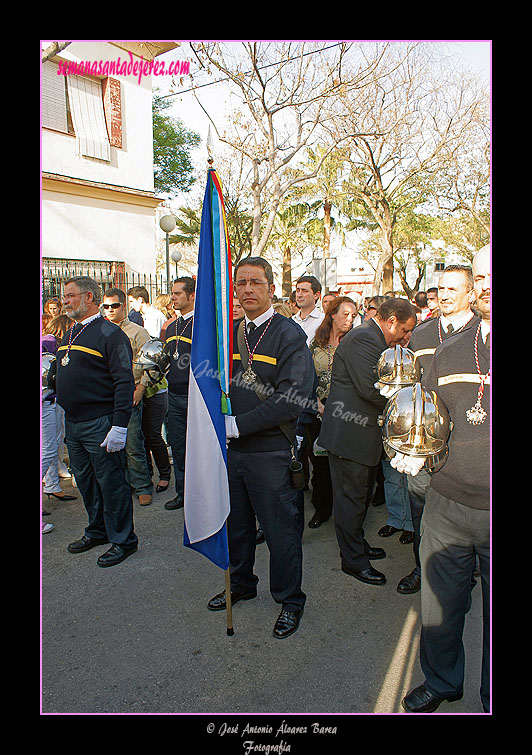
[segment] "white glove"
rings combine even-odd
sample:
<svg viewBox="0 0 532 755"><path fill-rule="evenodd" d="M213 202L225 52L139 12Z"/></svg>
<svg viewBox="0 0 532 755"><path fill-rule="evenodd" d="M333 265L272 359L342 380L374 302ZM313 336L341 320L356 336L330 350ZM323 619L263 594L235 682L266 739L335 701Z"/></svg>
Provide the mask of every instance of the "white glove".
<svg viewBox="0 0 532 755"><path fill-rule="evenodd" d="M239 438L239 432L236 421L235 417L231 415L225 415L225 419L226 437L227 439L234 438Z"/></svg>
<svg viewBox="0 0 532 755"><path fill-rule="evenodd" d="M111 453L119 451L125 448L127 436L127 428L116 426L112 426L105 438L100 447L106 448L107 452Z"/></svg>
<svg viewBox="0 0 532 755"><path fill-rule="evenodd" d="M392 397L396 393L400 390L400 387L387 385L379 382L375 382L374 386L379 392L382 396L388 399Z"/></svg>
<svg viewBox="0 0 532 755"><path fill-rule="evenodd" d="M390 465L398 471L412 476L416 476L423 466L425 462L424 458L415 457L396 453L394 457L390 461Z"/></svg>

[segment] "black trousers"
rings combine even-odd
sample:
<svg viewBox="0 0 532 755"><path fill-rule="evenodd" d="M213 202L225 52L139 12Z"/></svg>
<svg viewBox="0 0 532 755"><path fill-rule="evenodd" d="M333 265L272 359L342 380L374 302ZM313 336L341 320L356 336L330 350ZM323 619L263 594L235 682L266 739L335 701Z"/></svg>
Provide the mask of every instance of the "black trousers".
<svg viewBox="0 0 532 755"><path fill-rule="evenodd" d="M336 535L341 554L342 563L356 571L361 571L370 567L370 562L366 554L370 546L364 538L363 525L369 505L372 499L374 486L377 473L377 466L372 467L329 453L329 464L333 489L333 507Z"/></svg>
<svg viewBox="0 0 532 755"><path fill-rule="evenodd" d="M71 468L88 514L88 524L85 530L85 535L90 538L99 538L107 536L111 543L131 547L137 544L138 539L134 531L133 518L133 504L131 490L126 478L126 459L124 450L112 453L100 447L111 427L112 417L108 415L91 420L82 422L73 422L66 418L66 440Z"/></svg>
<svg viewBox="0 0 532 755"><path fill-rule="evenodd" d="M144 398L144 405L142 419L142 428L144 436L148 467L151 477L153 474L152 454L159 473L160 480L170 480L171 476L171 467L167 447L162 435L162 426L168 411L168 392L159 393L148 398Z"/></svg>
<svg viewBox="0 0 532 755"><path fill-rule="evenodd" d="M231 509L228 519L228 532L231 584L231 590L238 592L253 592L259 580L254 571L256 540L256 517L260 522L270 554L270 591L273 599L287 610L298 611L304 607L306 597L301 588L302 580L302 560L303 502L302 495L291 487L288 469L291 455L289 450L254 453L239 452L228 449L227 458Z"/></svg>
<svg viewBox="0 0 532 755"><path fill-rule="evenodd" d="M425 676L425 686L434 694L444 697L462 691L464 684L465 652L463 637L466 616L471 602L471 576L478 556L481 574L483 635L476 640L482 644L482 659L480 693L484 711L490 711L490 511L471 508L447 498L429 487L426 493L426 500L421 523L420 555L422 576L421 599L422 621L420 648L420 663Z"/></svg>
<svg viewBox="0 0 532 755"><path fill-rule="evenodd" d="M332 486L330 474L328 456L315 456L313 452L313 446L315 441L318 437L321 429L321 421L316 417L312 422L305 425L305 430L306 444L308 457L312 465L312 473L311 480L312 490L311 501L317 515L324 521L331 516L333 507L333 501Z"/></svg>

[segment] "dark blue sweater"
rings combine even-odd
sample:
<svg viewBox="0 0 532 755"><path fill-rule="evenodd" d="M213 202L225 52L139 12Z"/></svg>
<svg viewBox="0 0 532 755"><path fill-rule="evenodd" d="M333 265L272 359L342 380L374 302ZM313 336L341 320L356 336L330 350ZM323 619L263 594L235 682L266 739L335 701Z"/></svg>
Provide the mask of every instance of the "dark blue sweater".
<svg viewBox="0 0 532 755"><path fill-rule="evenodd" d="M188 396L191 345L193 322L193 316L183 321L179 318L167 326L165 334L165 342L172 357L170 370L166 376L168 383L168 387L169 391L175 394L183 396ZM174 358L177 346L178 350L178 360Z"/></svg>
<svg viewBox="0 0 532 755"><path fill-rule="evenodd" d="M297 418L308 405L313 385L314 368L304 331L290 319L276 313L258 346L253 358L253 369L267 389L270 396L264 401L260 400L253 389L242 380L242 363L238 349L237 331L240 320L234 323L233 342L234 347L232 380L229 393L232 411L235 416L240 436L230 440L229 447L235 451L256 452L289 449L289 442L279 427L279 423L290 422L295 429ZM265 329L267 324L262 324L247 338L252 351Z"/></svg>
<svg viewBox="0 0 532 755"><path fill-rule="evenodd" d="M76 339L76 333L81 331L81 324L76 324L73 329L72 347L69 353L69 362L65 367L61 362L67 353L70 331L65 334L57 351L57 366L56 389L59 404L64 408L67 417L70 421L79 422L98 418L108 414L112 415L112 425L127 427L132 412L134 387L132 367L132 351L129 339L120 327L102 317L98 317L87 326Z"/></svg>
<svg viewBox="0 0 532 755"><path fill-rule="evenodd" d="M436 392L447 407L453 426L448 443L448 457L443 467L432 475L431 487L444 496L471 508L488 510L490 506L490 384L485 383L482 406L488 415L483 423L475 425L468 422L466 414L476 403L480 386L474 348L476 333L480 324L477 320L477 327L468 328L447 340L436 349L430 369L424 374L422 382L425 387ZM478 357L481 373L485 376L490 368L490 351L478 334Z"/></svg>

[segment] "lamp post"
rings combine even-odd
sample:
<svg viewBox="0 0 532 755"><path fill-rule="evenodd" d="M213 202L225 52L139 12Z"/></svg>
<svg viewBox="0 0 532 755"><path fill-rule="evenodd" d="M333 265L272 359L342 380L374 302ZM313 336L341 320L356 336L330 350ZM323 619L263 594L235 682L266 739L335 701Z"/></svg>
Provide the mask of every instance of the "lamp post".
<svg viewBox="0 0 532 755"><path fill-rule="evenodd" d="M176 225L175 218L171 215L165 215L160 219L159 223L160 227L166 235L166 264L167 286L167 293L170 293L171 288L170 283L170 270L169 239L169 235L174 229Z"/></svg>

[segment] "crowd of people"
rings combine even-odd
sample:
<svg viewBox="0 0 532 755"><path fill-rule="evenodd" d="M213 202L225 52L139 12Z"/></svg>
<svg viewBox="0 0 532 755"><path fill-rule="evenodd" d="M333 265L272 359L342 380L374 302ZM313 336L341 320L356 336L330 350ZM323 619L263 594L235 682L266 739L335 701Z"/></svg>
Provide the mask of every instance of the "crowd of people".
<svg viewBox="0 0 532 755"><path fill-rule="evenodd" d="M313 512L307 527L316 529L333 516L342 572L371 587L386 584L386 576L371 563L386 558L385 550L365 540L364 523L369 505L386 505L387 521L377 534L384 539L399 533L401 543L412 546L412 571L396 585L400 595L421 592L422 620L420 659L425 681L404 697L403 708L409 712L430 712L462 696L464 667L463 626L477 577L482 582L484 634L481 697L484 711L489 713L489 404L490 254L488 246L476 253L472 266L451 265L444 269L437 286L410 299L390 293L364 298L325 292L316 277L303 275L286 303L276 298L271 265L261 257L246 257L234 267L232 416L226 416L227 460L231 507L227 523L229 545L231 605L256 597L258 578L254 571L256 545L265 541L270 553L270 593L281 608L272 635L281 640L298 631L307 598L303 590L302 547L304 491L309 489ZM163 505L166 510L183 509L190 353L194 320L195 278L184 276L174 281L170 295L151 303L145 287L102 290L94 280L80 275L66 282L62 299L49 299L44 305L42 351L55 355L43 391L42 436L44 493L69 500L60 488L59 477L72 475L88 515L84 536L67 546L74 555L107 543L111 547L96 560L101 567L116 565L137 551L138 541L133 522L133 495L141 506L152 504L154 467L158 472L157 493L168 490L173 463L175 495ZM385 454L379 420L391 395L379 385L375 368L383 351L398 346L411 350L421 366L421 384L444 402L453 423L445 465L436 471ZM137 358L154 338L164 342L170 368L154 376ZM207 601L209 611L227 609L225 590ZM43 519L43 533L54 528ZM65 438L69 465L65 465Z"/></svg>

